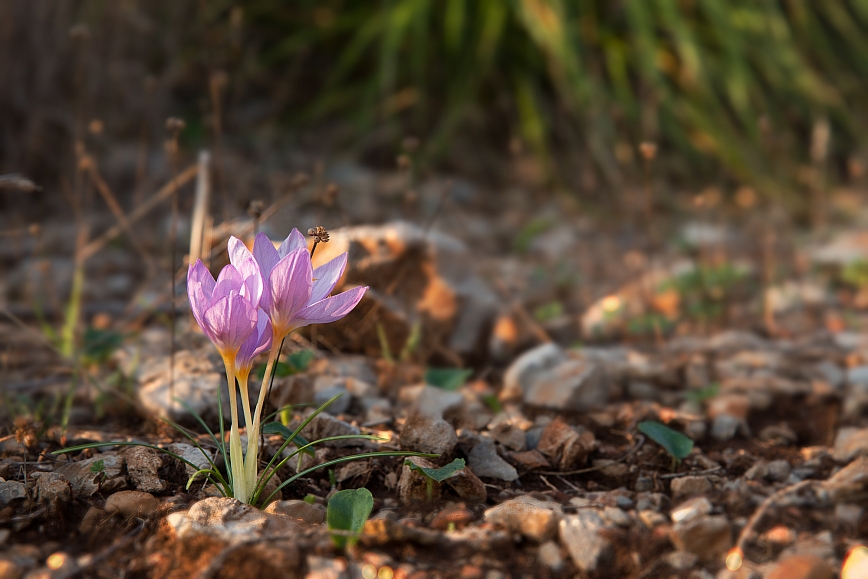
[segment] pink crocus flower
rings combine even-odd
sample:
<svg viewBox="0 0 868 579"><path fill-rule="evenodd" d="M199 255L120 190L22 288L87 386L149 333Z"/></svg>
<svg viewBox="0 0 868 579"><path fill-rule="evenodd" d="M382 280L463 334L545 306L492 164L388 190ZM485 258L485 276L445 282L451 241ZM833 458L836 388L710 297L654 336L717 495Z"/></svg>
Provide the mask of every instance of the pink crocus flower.
<svg viewBox="0 0 868 579"><path fill-rule="evenodd" d="M226 266L220 273L216 281L201 261L198 261L188 269L187 289L193 315L207 337L214 343L224 360L229 356L233 359L257 326L258 317L256 305L250 301L251 293L240 272L232 265Z"/></svg>
<svg viewBox="0 0 868 579"><path fill-rule="evenodd" d="M273 333L271 323L264 311L259 307L257 313L258 317L256 325L253 331L247 339L241 346L236 356L236 371L238 376L248 376L252 369L253 363L258 356L271 348Z"/></svg>
<svg viewBox="0 0 868 579"><path fill-rule="evenodd" d="M347 264L347 254L344 253L314 270L304 237L297 229L293 229L277 250L265 234L261 233L255 237L252 255L245 250L230 251L230 262L241 270L250 270L249 260L253 259L257 263L262 281L262 289L260 305L270 318L273 328L275 342L284 338L293 330L312 324L333 322L344 317L358 304L368 287L357 287L334 296L329 295L344 272Z"/></svg>

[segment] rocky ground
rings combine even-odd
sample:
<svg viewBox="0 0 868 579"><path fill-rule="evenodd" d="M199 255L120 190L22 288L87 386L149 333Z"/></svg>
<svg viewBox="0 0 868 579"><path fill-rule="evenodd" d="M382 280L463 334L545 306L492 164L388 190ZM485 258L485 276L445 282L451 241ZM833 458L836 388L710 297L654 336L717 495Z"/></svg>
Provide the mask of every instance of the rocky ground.
<svg viewBox="0 0 868 579"><path fill-rule="evenodd" d="M301 433L310 440L338 434L369 433L382 440L328 443L303 460L302 468L361 451L405 449L440 455L410 460L421 466L441 466L461 457L466 465L430 488L422 475L397 457L355 461L299 479L263 511L223 498L202 480L185 487L192 468L150 448L115 446L58 456L51 451L86 442L141 441L202 463L196 447L158 419L168 417L189 427L205 450L216 449L182 405L169 402L173 393L214 425L217 417L216 392L226 388L218 355L182 312L177 323L177 349L171 374L166 299L159 282L130 265L130 250L109 246L89 264L83 315L90 330L74 363L38 327L29 296L44 295L43 310L61 312L73 262L60 248L71 233L60 227L37 240L3 241L5 319L0 328L6 413L0 446L0 577L231 577L254 576L327 578L688 577L826 578L838 576L847 557L868 535L868 421L868 332L861 331L859 289L839 284L823 272L770 280L743 231L699 221L682 230L681 250L652 251L552 202L526 214L521 195L485 202L471 185L420 186L411 208L393 203L385 225L345 226L316 251L315 263L348 250L351 264L342 285L371 285L364 302L345 320L298 335L283 350L296 361L274 384L274 406L293 405L284 418L291 429L312 411L302 404L344 395ZM327 499L337 490L362 487L372 491L376 504L358 545L337 550L324 523ZM772 255L814 264L813 273L841 267L862 255L861 236L851 233L811 247L774 246ZM384 191L400 191L367 174L342 186L356 194L338 210L362 222ZM694 450L679 464L636 427L647 420L664 423L694 440ZM316 200L291 207L298 226L318 223L325 207ZM844 578L868 577L857 548ZM232 233L250 223L236 222L214 232L216 248ZM281 221L279 212L263 227L276 239ZM276 478L291 478L299 465L290 460ZM271 436L264 456L277 451L281 438Z"/></svg>

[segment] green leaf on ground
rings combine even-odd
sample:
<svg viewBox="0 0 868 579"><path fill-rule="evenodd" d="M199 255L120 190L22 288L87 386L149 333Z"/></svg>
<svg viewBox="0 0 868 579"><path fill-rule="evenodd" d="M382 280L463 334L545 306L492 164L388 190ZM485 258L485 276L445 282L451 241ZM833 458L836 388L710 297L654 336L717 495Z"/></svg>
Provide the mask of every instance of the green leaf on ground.
<svg viewBox="0 0 868 579"><path fill-rule="evenodd" d="M656 442L666 450L673 458L674 462L679 463L684 458L689 455L693 448L694 444L693 440L685 435L657 422L645 421L638 424L638 430Z"/></svg>
<svg viewBox="0 0 868 579"><path fill-rule="evenodd" d="M358 489L348 489L337 492L329 499L327 509L327 524L330 531L338 531L342 533L332 533L332 539L337 548L343 548L347 545L351 546L357 542L359 535L373 508L373 498L370 492L364 488Z"/></svg>
<svg viewBox="0 0 868 579"><path fill-rule="evenodd" d="M425 383L442 389L452 391L457 390L465 383L472 373L471 369L451 368L428 368L425 373Z"/></svg>
<svg viewBox="0 0 868 579"><path fill-rule="evenodd" d="M420 472L434 481L441 482L448 478L465 467L465 463L464 459L456 458L450 463L442 467L436 468L427 468L419 466L409 460L405 460L405 465L409 466L411 470Z"/></svg>

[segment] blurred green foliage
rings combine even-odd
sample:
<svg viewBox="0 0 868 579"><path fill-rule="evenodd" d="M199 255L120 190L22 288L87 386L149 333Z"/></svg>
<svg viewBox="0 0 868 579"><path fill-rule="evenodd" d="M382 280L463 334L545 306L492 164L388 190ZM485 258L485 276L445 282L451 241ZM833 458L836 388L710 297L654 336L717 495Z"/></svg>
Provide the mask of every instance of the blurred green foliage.
<svg viewBox="0 0 868 579"><path fill-rule="evenodd" d="M409 132L422 137L427 153L437 155L449 147L456 135L485 134L502 146L518 135L552 174L575 178L575 151L584 151L605 180L618 183L628 162L638 164L637 145L646 140L658 142L693 171L722 166L732 178L779 191L795 183L798 165L810 162L811 132L818 123L830 123L836 151L852 150L866 119L853 113L865 99L868 65L868 0L813 2L809 0L583 0L300 0L288 3L277 0L220 1L208 3L212 21L242 22L250 66L281 78L279 94L288 97L286 113L296 120L351 119L361 135L375 134L396 144Z"/></svg>

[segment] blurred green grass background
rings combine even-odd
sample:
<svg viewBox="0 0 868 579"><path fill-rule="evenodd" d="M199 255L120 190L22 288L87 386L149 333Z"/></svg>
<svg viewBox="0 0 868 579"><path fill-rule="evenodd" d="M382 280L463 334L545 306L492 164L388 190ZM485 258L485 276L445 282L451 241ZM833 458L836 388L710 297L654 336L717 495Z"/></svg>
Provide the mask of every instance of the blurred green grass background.
<svg viewBox="0 0 868 579"><path fill-rule="evenodd" d="M62 3L13 0L0 8L4 98L15 113L6 141L23 132L35 107L60 99L119 117L112 130L137 135L137 113L151 107L186 111L193 136L203 110L215 106L209 91L225 86L226 133L257 130L318 130L336 146L358 146L371 160L392 163L407 134L421 139L420 158L447 166L472 154L494 179L516 149L534 155L545 183L569 187L593 174L596 182L616 187L641 172L640 143L657 142L662 166L672 178L694 180L700 176L752 185L762 194L801 203L806 189L805 167L821 165L829 179L845 179L852 160L863 154L868 71L868 0L583 0L204 0L183 3L146 0L81 0ZM102 71L85 73L76 53L76 26L84 26L89 36L87 51ZM27 80L28 75L48 78L43 82ZM149 112L157 124L166 116ZM0 153L12 154L7 142Z"/></svg>

